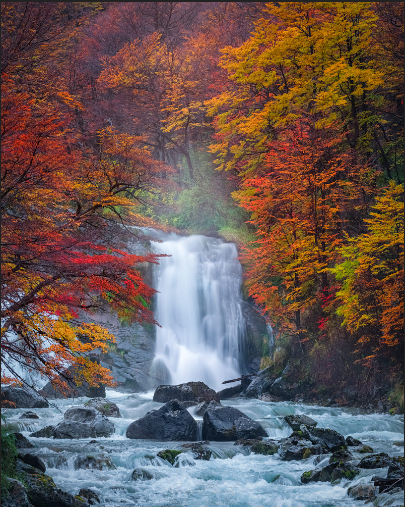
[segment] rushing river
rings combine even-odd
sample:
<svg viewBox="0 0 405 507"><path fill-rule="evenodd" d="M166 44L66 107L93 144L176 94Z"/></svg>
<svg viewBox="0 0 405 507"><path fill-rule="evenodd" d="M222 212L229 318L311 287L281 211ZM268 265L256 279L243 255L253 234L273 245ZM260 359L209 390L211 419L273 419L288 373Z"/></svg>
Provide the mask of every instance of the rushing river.
<svg viewBox="0 0 405 507"><path fill-rule="evenodd" d="M194 460L190 453L182 454L177 468L156 457L157 452L168 448L181 449L182 442L160 442L126 439L125 432L130 423L163 404L151 401L153 393L137 394L123 394L107 389L107 397L118 405L123 418L109 418L115 423L115 434L108 438L97 438L95 443L89 443L94 439L64 440L40 438L29 438L36 448L29 451L38 455L46 462L47 472L59 487L76 495L81 488L92 488L99 496L103 506L114 507L132 506L199 507L211 506L222 507L289 507L312 506L323 507L364 505L363 501L352 501L347 494L348 487L376 475L385 475L386 469L363 470L352 482L344 480L335 485L322 482L302 484L299 479L303 472L314 468L314 456L300 461L282 461L277 454L270 456L249 453L242 447L229 443L211 442L208 448L213 451L209 461ZM222 400L223 405L234 406L263 425L271 440L291 435L291 428L283 421L283 415L304 413L318 421L318 427L334 429L346 436L352 435L373 448L375 452L386 452L391 456L404 455L398 441L403 441L403 416L383 414L364 414L357 410L328 408L283 402L276 403L250 399ZM2 410L7 414L8 422L15 422L25 436L50 424L54 425L62 420L64 411L71 406L85 403L89 398L80 398L76 400L56 400L60 413L56 408L34 409L40 420L19 420L25 409ZM75 462L79 456L104 456L110 457L116 469L110 470L75 469ZM375 505L403 505L403 493L395 495L383 494ZM145 481L133 481L130 476L135 468L142 468L151 472L155 478ZM193 415L193 406L188 411Z"/></svg>

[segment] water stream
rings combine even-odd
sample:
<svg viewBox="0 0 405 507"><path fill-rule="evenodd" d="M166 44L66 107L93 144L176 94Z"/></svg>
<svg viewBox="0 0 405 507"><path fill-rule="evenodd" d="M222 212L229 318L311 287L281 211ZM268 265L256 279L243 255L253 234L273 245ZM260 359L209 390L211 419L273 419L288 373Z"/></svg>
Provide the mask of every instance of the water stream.
<svg viewBox="0 0 405 507"><path fill-rule="evenodd" d="M232 443L211 442L212 457L209 461L194 460L190 453L183 454L178 467L173 467L155 455L162 449L181 449L182 442L161 442L126 439L125 432L130 423L163 404L152 401L153 393L125 394L107 390L107 398L118 404L123 418L111 418L115 425L115 434L108 438L87 439L63 440L30 437L30 441L37 447L28 451L38 455L46 462L47 472L59 487L76 495L81 488L91 488L101 497L101 506L116 507L130 506L181 507L204 507L214 504L218 507L328 507L364 505L364 501L354 501L347 496L347 488L361 481L370 480L373 475L385 475L387 469L362 470L360 475L350 482L344 479L337 485L320 482L303 485L300 481L301 473L314 468L314 456L300 461L282 461L278 454L267 456L252 453ZM332 428L346 436L352 435L373 448L375 452L386 452L392 456L403 455L403 450L397 441L403 441L403 416L383 414L365 414L358 410L321 407L284 402L274 403L251 399L223 400L224 405L234 406L262 424L271 439L278 439L291 434L291 428L283 421L283 416L289 414L306 414L318 421L318 427ZM25 409L6 410L9 422L15 422L27 438L30 432L61 421L64 416L54 408L34 409L40 420L19 420ZM111 470L76 469L79 456L109 457L116 468ZM377 505L403 505L403 493L395 495L382 495ZM135 468L147 469L155 478L145 481L133 481L130 476ZM76 400L56 400L63 413L71 406L85 403L89 398L80 398ZM193 414L193 406L188 411Z"/></svg>

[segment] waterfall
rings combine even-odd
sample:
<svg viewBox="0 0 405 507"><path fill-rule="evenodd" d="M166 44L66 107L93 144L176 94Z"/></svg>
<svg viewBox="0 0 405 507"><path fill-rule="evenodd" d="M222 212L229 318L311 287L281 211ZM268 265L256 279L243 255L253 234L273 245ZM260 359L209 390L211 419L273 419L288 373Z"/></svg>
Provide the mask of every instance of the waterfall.
<svg viewBox="0 0 405 507"><path fill-rule="evenodd" d="M176 384L192 381L202 381L212 388L218 390L224 388L222 381L240 377L241 348L245 334L245 324L241 309L241 289L242 272L235 245L218 239L201 236L180 237L173 233L165 236L163 243L152 242L153 252L171 255L161 259L154 273L154 286L158 291L155 302L155 318L161 327L157 327L156 340L156 363L163 362L170 373L170 384Z"/></svg>

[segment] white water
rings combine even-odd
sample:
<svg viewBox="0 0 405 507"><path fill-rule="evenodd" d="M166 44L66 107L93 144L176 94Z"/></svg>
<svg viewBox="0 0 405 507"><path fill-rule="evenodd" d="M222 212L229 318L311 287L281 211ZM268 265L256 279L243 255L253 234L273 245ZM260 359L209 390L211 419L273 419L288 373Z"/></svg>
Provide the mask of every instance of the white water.
<svg viewBox="0 0 405 507"><path fill-rule="evenodd" d="M241 289L242 272L235 245L218 239L201 236L180 237L175 234L166 235L162 243L152 242L154 252L171 255L162 259L156 268L154 287L159 291L156 297L155 318L161 327L157 327L156 344L156 362L162 361L169 370L172 384L194 381L202 381L212 388L218 390L223 389L222 382L240 376L240 353L245 331L245 325L241 309Z"/></svg>
<svg viewBox="0 0 405 507"><path fill-rule="evenodd" d="M108 389L107 398L118 404L123 418L109 418L115 425L115 434L108 438L86 439L65 440L29 437L30 432L62 421L63 415L54 408L34 409L40 420L19 420L20 415L27 409L3 409L8 421L17 424L22 432L35 445L34 449L22 450L41 456L47 467L46 474L52 477L58 487L75 495L83 488L90 488L100 496L101 507L148 506L159 507L260 507L357 507L365 505L364 501L349 499L347 489L361 481L369 482L374 475L386 476L387 469L364 469L352 482L345 479L334 485L322 482L302 484L300 478L303 472L315 468L314 457L298 461L283 462L277 453L271 457L250 453L241 446L236 446L231 442L211 442L212 457L209 461L195 460L190 452L184 453L177 469L155 455L162 449L182 449L183 442L162 442L126 439L125 432L130 423L144 416L148 411L159 408L163 404L152 401L153 393L135 394L123 394ZM305 414L318 421L318 427L334 429L346 437L351 435L373 448L375 452L385 452L392 456L403 455L403 447L396 441L403 441L403 416L383 414L365 414L358 410L300 405L290 402L265 402L254 399L222 400L223 405L234 406L262 424L271 439L277 439L290 435L292 430L284 421L283 416L290 414ZM74 469L77 456L109 456L116 467L114 470ZM373 506L399 506L403 504L403 493L393 495L383 494ZM150 472L154 478L146 481L133 481L130 476L135 468L142 468ZM80 398L76 400L55 400L63 414L70 406L85 403L89 398ZM350 449L358 460L365 456ZM327 465L328 455L321 466ZM193 414L192 406L188 411Z"/></svg>

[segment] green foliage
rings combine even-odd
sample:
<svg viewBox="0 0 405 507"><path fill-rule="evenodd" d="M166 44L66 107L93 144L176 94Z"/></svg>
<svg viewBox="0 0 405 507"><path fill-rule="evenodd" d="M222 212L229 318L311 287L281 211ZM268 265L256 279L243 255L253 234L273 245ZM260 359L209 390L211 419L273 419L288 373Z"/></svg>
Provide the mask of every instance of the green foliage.
<svg viewBox="0 0 405 507"><path fill-rule="evenodd" d="M15 435L11 432L16 430L13 426L6 424L2 424L1 427L1 496L3 497L8 494L9 484L8 478L16 478L15 465L18 452L15 443ZM1 418L5 423L5 418L3 414L1 414Z"/></svg>
<svg viewBox="0 0 405 507"><path fill-rule="evenodd" d="M388 398L391 404L391 405L395 405L390 409L390 414L392 409L393 413L398 413L403 414L404 412L404 385L400 383L397 383L393 389L391 391Z"/></svg>

